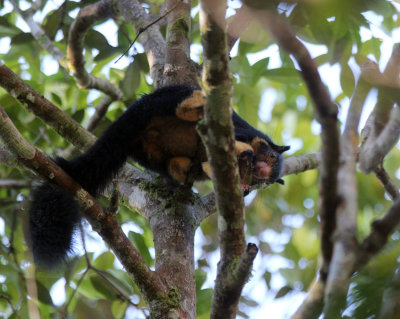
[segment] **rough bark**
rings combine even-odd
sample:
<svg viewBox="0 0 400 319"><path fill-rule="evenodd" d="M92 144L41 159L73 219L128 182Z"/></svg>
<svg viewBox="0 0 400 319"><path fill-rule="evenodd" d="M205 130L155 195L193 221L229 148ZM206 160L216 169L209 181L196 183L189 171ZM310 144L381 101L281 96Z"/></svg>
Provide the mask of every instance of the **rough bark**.
<svg viewBox="0 0 400 319"><path fill-rule="evenodd" d="M232 81L230 76L228 64L227 41L225 31L225 17L226 1L201 1L200 26L204 54L203 77L203 89L207 97L207 104L205 108L205 125L201 127L201 135L207 151L207 156L211 165L211 177L213 182L218 210L218 226L221 256L218 269L211 310L211 318L235 318L242 289L250 273L253 261L259 249L254 244L250 244L246 247L244 232L244 208L242 191L239 185L239 176L234 141L231 101L232 93Z"/></svg>

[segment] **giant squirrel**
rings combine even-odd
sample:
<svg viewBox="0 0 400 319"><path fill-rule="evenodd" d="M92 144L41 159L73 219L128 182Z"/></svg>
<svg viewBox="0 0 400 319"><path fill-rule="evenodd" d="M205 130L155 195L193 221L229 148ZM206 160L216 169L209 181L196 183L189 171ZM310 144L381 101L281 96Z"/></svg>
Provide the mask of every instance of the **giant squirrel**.
<svg viewBox="0 0 400 319"><path fill-rule="evenodd" d="M144 167L169 177L180 183L190 183L194 181L207 179L210 174L210 169L203 144L195 128L198 120L203 117L203 106L205 102L202 92L197 88L184 85L177 85L160 88L134 102L116 121L112 123L86 152L70 160L57 157L55 162L93 196L98 196L117 173L129 157ZM34 190L29 216L31 241L35 262L46 267L53 267L63 261L71 250L73 232L81 220L78 204L70 194L62 189L46 182ZM233 112L232 118L234 126L237 153L242 187L246 196L250 186L261 183L271 184L275 182L284 183L279 177L282 165L282 153L290 148L286 146L278 146L265 134L257 130Z"/></svg>

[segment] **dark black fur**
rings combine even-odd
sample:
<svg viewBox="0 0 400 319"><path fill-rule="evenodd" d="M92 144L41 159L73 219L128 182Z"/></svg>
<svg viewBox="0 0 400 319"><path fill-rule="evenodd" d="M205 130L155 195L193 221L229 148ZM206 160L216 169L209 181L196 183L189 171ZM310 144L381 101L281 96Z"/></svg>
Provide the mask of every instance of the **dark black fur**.
<svg viewBox="0 0 400 319"><path fill-rule="evenodd" d="M270 137L262 132L256 129L249 124L243 119L234 111L232 117L235 130L235 140L247 143L251 143L254 138L259 137L267 141L271 146L273 150L279 153L286 151L291 148L288 146L281 146L274 144Z"/></svg>
<svg viewBox="0 0 400 319"><path fill-rule="evenodd" d="M117 173L130 155L140 164L147 167L145 154L138 149L134 150L133 145L133 138L138 135L138 132L142 131L152 118L159 116L175 115L175 107L192 93L193 87L180 85L180 86L167 87L159 89L150 95L145 95L131 106L114 122L109 126L95 144L84 153L69 161L62 158L56 158L57 164L94 196L97 196ZM35 262L46 267L53 267L63 261L71 248L73 231L80 221L81 217L77 203L70 194L63 190L49 184L44 184L36 189L33 193L33 199L29 216L31 239ZM167 174L166 167L150 167L161 174Z"/></svg>
<svg viewBox="0 0 400 319"><path fill-rule="evenodd" d="M266 147L265 145L262 145L262 149L259 150L260 153L267 154L271 157L279 157L279 159L273 162L273 174L269 177L274 181L283 184L283 180L279 179L280 174L282 169L283 158L282 153L286 151L291 148L288 146L281 146L274 144L269 136L256 129L249 124L243 119L234 111L232 117L235 130L235 140L247 143L251 143L253 139L258 137L263 139L267 141L270 147Z"/></svg>
<svg viewBox="0 0 400 319"><path fill-rule="evenodd" d="M56 158L57 164L94 196L99 195L118 172L129 156L144 167L168 176L168 171L166 165L150 164L144 151L135 139L146 127L151 120L156 117L175 116L176 107L193 93L194 87L179 85L159 89L149 95L145 95L133 104L114 122L109 126L93 145L84 153L71 160ZM65 191L49 184L44 184L33 191L33 200L29 215L31 239L35 262L46 267L54 267L65 259L72 246L72 235L81 218L78 205L72 196ZM253 138L260 137L270 144L274 152L282 153L288 148L275 145L268 136L256 130L234 112L233 119L235 129L236 139L243 142L250 143ZM273 181L279 178L280 166L279 166ZM281 165L281 154L280 158L277 165Z"/></svg>

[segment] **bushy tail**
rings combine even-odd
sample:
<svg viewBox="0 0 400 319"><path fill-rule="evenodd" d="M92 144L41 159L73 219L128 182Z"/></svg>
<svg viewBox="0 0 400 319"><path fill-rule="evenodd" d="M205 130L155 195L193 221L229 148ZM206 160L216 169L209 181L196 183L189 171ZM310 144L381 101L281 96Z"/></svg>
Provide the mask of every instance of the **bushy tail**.
<svg viewBox="0 0 400 319"><path fill-rule="evenodd" d="M51 268L64 261L67 255L72 250L72 235L81 218L78 205L72 195L61 189L48 184L45 184L34 190L32 203L29 216L31 241L35 262L40 265Z"/></svg>
<svg viewBox="0 0 400 319"><path fill-rule="evenodd" d="M159 89L152 94L144 96L127 109L118 119L109 126L98 140L84 153L71 160L56 158L56 163L92 195L97 196L114 177L125 162L128 156L132 156L137 162L145 164L142 159L140 149L135 148L135 139L139 134L154 117L174 116L176 106L193 92L193 88L188 86L181 85L173 87L166 87ZM32 247L36 263L49 267L53 267L65 260L67 255L72 249L72 235L81 218L78 205L72 196L65 191L49 184L45 184L35 189L29 217Z"/></svg>
<svg viewBox="0 0 400 319"><path fill-rule="evenodd" d="M32 249L36 263L47 268L52 268L65 260L68 254L72 249L72 241L74 230L79 223L82 217L77 203L72 195L60 188L49 184L45 184L34 190L29 219ZM108 131L108 135L102 136L94 145L81 155L69 161L59 157L55 160L59 166L89 192L91 195L96 196L103 191L106 186L118 172L126 160L127 156L124 146L112 138L116 133Z"/></svg>

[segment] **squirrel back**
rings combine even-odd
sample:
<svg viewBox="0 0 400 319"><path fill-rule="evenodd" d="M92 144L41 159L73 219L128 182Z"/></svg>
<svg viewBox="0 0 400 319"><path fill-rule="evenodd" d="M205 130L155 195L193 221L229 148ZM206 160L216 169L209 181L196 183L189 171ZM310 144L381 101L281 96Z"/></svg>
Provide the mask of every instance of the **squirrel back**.
<svg viewBox="0 0 400 319"><path fill-rule="evenodd" d="M197 88L184 85L176 85L161 88L148 95L143 96L135 102L114 122L109 126L91 147L82 154L70 160L55 158L56 163L77 182L94 197L98 196L115 176L129 157L144 167L169 177L177 182L190 184L197 180L202 180L210 176L210 168L204 146L196 130L196 124L203 116L203 108L205 100L201 91ZM72 249L73 232L79 224L82 217L77 203L72 195L58 187L46 183L34 190L29 219L31 240L35 260L37 264L50 268L65 260L67 255ZM255 129L234 112L232 118L235 130L236 150L238 156L241 176L241 185L246 196L251 185L262 183L284 183L279 177L282 165L282 154L290 147L275 145L267 135Z"/></svg>
<svg viewBox="0 0 400 319"><path fill-rule="evenodd" d="M134 147L133 141L154 117L174 116L177 105L193 93L194 87L178 85L158 89L151 94L145 95L132 104L117 120L112 123L86 152L70 160L58 157L54 161L68 174L92 195L96 197L101 193L110 181L114 178L129 156L143 164L146 164L142 152ZM73 250L72 240L74 231L80 223L82 216L78 205L73 196L66 191L49 183L45 183L33 190L33 198L29 214L30 237L35 263L51 269L66 260L67 255ZM160 173L168 173L165 169L161 169Z"/></svg>

